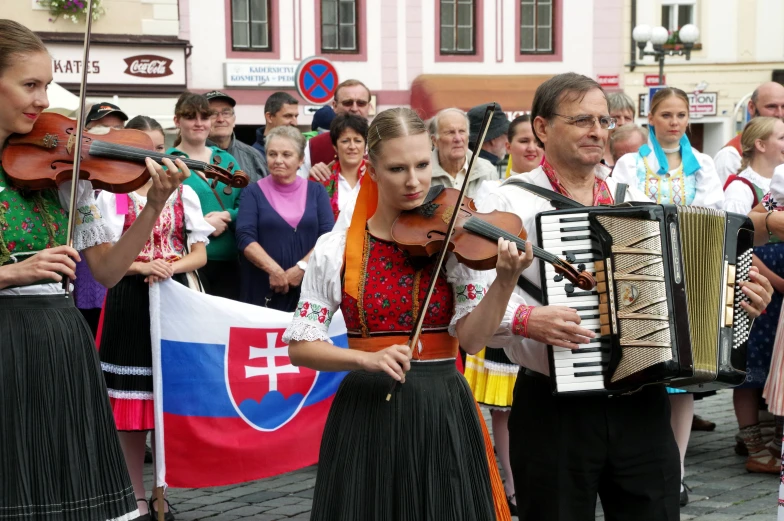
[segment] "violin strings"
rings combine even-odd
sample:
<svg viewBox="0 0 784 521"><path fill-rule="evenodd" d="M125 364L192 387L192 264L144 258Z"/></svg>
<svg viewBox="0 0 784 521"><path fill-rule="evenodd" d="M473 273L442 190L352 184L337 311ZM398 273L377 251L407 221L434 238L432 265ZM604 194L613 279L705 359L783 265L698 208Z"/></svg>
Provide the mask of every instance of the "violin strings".
<svg viewBox="0 0 784 521"><path fill-rule="evenodd" d="M464 223L464 227L470 231L474 230L490 238L498 236L516 243L521 249L525 249L525 241L515 236L504 230L482 220L473 217ZM558 257L537 246L532 244L533 253L538 257L551 263L560 262Z"/></svg>
<svg viewBox="0 0 784 521"><path fill-rule="evenodd" d="M133 159L141 162L147 157L160 161L164 158L168 158L172 160L181 159L189 168L197 170L204 170L211 166L204 162L175 156L139 148L99 141L95 140L89 145L85 144L82 148L85 152L112 156L118 159Z"/></svg>
<svg viewBox="0 0 784 521"><path fill-rule="evenodd" d="M167 157L173 161L179 157L133 147L129 147L98 141L94 141L89 150L96 153L111 154L120 159L128 158L142 161L147 157L159 160ZM205 163L187 158L180 158L191 168L202 169L210 166Z"/></svg>

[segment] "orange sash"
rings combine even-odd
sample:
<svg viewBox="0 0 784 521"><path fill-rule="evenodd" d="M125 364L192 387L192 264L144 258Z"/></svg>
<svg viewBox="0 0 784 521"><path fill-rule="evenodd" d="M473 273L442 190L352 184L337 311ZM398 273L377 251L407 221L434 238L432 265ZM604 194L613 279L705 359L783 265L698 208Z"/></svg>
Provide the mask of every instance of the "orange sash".
<svg viewBox="0 0 784 521"><path fill-rule="evenodd" d="M450 335L445 331L432 333L424 332L420 337L421 348L414 348L413 353L413 360L432 360L456 358L458 353L458 340ZM348 337L349 348L367 352L376 352L393 345L407 345L409 339L408 335L378 335L369 337Z"/></svg>

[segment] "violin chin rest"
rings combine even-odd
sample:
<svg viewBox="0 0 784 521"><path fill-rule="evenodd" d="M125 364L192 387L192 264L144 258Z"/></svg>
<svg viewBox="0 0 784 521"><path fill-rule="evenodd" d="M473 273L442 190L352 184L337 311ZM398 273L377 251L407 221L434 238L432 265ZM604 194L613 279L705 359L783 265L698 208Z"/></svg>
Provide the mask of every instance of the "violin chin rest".
<svg viewBox="0 0 784 521"><path fill-rule="evenodd" d="M431 186L425 199L422 204L426 204L431 202L441 194L445 188L443 185L437 185L435 186Z"/></svg>

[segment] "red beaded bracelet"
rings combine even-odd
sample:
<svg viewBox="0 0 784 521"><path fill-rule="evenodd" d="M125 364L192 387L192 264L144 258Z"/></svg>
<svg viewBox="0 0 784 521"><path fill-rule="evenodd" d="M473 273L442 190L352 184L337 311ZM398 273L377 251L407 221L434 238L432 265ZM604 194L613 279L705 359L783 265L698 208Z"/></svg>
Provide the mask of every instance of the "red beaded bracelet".
<svg viewBox="0 0 784 521"><path fill-rule="evenodd" d="M525 305L519 305L515 312L512 323L512 334L528 338L528 332L527 327L529 318L534 307Z"/></svg>

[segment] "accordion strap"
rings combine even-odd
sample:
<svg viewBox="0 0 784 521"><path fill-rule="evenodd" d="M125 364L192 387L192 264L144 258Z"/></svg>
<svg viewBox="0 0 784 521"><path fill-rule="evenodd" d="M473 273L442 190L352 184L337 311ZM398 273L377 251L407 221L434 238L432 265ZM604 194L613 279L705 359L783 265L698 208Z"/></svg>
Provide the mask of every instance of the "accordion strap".
<svg viewBox="0 0 784 521"><path fill-rule="evenodd" d="M616 205L624 202L628 186L626 183L617 183L614 199Z"/></svg>
<svg viewBox="0 0 784 521"><path fill-rule="evenodd" d="M543 304L543 291L529 280L523 275L520 275L518 279L517 286L519 287L529 295L536 300L541 304Z"/></svg>
<svg viewBox="0 0 784 521"><path fill-rule="evenodd" d="M530 192L551 202L552 206L556 209L575 209L585 206L552 190L545 188L523 181L517 181L508 183L511 185Z"/></svg>

